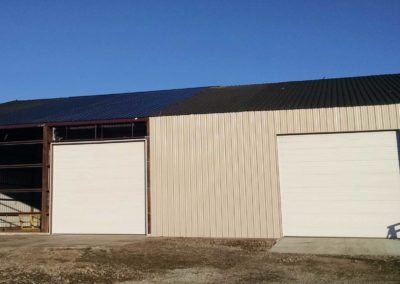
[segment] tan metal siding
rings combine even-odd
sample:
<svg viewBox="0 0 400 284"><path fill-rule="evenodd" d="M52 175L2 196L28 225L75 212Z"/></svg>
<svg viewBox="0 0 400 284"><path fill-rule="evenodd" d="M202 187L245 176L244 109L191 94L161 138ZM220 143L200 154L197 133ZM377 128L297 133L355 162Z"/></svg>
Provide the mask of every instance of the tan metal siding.
<svg viewBox="0 0 400 284"><path fill-rule="evenodd" d="M158 117L150 118L151 156L150 168L152 180L151 197L152 235L157 236L223 237L274 238L282 236L281 223L279 184L276 138L276 134L342 132L400 129L400 105L365 106L363 107L251 112Z"/></svg>

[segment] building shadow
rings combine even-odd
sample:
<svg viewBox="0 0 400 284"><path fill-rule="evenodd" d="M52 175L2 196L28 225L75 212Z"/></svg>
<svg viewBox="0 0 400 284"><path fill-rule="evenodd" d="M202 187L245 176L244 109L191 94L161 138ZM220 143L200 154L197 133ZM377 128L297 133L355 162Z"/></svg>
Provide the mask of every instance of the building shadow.
<svg viewBox="0 0 400 284"><path fill-rule="evenodd" d="M388 228L387 239L398 239L398 233L400 233L400 223L396 223L396 224L391 225L386 228Z"/></svg>

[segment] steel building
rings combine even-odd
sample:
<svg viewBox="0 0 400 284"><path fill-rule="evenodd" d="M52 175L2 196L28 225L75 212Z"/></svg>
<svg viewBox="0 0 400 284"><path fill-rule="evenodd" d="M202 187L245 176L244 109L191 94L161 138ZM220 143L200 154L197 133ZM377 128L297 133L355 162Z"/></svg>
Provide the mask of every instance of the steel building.
<svg viewBox="0 0 400 284"><path fill-rule="evenodd" d="M384 75L223 87L211 87L10 102L0 105L0 231L49 232L55 234L143 234L155 236L256 238L278 238L283 236L352 237L395 237L400 227L400 134L400 74Z"/></svg>

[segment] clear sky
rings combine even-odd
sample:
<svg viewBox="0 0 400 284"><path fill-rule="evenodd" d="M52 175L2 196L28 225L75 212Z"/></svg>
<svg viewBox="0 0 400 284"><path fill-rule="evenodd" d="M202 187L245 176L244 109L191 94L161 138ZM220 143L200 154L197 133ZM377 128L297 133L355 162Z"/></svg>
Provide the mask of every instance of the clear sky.
<svg viewBox="0 0 400 284"><path fill-rule="evenodd" d="M40 0L2 0L0 4L0 103L9 100L82 95L216 85L229 85L311 79L390 73L400 73L400 0L358 0L311 0L303 1L209 0L156 1L142 0L66 0L62 1Z"/></svg>

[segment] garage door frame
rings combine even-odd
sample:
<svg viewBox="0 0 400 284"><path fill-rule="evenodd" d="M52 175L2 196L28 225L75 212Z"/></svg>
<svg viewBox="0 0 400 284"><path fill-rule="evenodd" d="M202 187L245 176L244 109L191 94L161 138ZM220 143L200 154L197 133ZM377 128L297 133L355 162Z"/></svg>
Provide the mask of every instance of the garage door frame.
<svg viewBox="0 0 400 284"><path fill-rule="evenodd" d="M49 234L53 235L53 180L54 158L54 146L63 145L103 144L125 143L134 142L144 142L144 168L145 202L145 234L147 237L150 233L150 227L149 229L150 221L150 217L149 208L150 210L149 201L149 186L148 173L149 169L148 165L149 161L148 152L148 142L146 138L141 138L139 139L119 139L111 140L113 139L105 140L72 141L66 142L53 142L50 144L50 148L49 163L50 167L49 172L49 185L50 183L49 192L49 214L50 212L49 221Z"/></svg>
<svg viewBox="0 0 400 284"><path fill-rule="evenodd" d="M278 179L277 184L278 182L279 196L279 206L278 204L280 215L280 219L281 237L284 237L283 220L282 192L281 183L281 173L279 157L279 137L286 136L290 136L313 135L321 135L328 134L326 135L339 134L365 133L393 132L395 133L397 145L398 155L399 169L400 167L400 129L376 129L374 130L366 130L350 131L346 131L324 132L326 131L318 132L311 132L289 133L277 133L275 136L275 141L276 145L275 152L277 159L276 172L277 170Z"/></svg>

